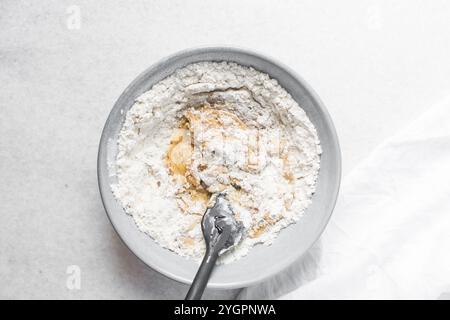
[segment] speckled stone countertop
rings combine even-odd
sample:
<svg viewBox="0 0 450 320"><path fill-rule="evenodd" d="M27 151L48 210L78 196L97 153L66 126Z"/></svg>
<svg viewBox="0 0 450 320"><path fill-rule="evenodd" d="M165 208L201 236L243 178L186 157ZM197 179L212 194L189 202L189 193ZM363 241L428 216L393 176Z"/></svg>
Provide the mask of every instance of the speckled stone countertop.
<svg viewBox="0 0 450 320"><path fill-rule="evenodd" d="M335 121L343 152L344 176L378 144L447 94L450 77L448 22L450 3L438 0L415 7L410 0L391 3L372 1L316 1L311 3L266 1L104 1L5 1L0 2L0 137L0 227L0 298L110 299L115 298L134 299L183 298L188 287L168 279L147 267L128 250L115 233L104 212L97 187L96 166L97 149L103 125L113 104L126 86L145 68L167 55L188 47L222 44L246 47L272 56L288 65L304 77L321 97ZM207 291L206 298L234 298L240 290Z"/></svg>

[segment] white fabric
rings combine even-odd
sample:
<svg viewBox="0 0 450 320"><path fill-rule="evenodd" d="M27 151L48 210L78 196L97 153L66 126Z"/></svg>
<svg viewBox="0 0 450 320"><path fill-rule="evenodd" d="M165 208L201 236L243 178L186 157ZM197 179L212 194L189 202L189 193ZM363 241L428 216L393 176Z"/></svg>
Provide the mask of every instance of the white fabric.
<svg viewBox="0 0 450 320"><path fill-rule="evenodd" d="M344 179L338 202L331 220L321 239L305 257L283 273L262 284L244 289L239 298L268 298L299 299L433 299L450 290L450 102L447 98L445 102L429 111L404 130L378 147L369 158Z"/></svg>

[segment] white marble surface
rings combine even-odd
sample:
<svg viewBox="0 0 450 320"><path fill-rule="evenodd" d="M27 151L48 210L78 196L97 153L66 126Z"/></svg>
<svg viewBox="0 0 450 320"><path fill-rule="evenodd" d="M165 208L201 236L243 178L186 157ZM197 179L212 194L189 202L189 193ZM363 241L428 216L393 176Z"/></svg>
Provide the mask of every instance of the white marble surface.
<svg viewBox="0 0 450 320"><path fill-rule="evenodd" d="M111 107L124 88L141 71L164 56L184 48L201 45L224 44L247 47L275 57L294 68L312 85L328 107L340 135L345 175L378 144L447 94L450 78L450 3L446 1L377 1L373 0L343 1L137 1L28 1L4 0L0 3L0 144L0 253L0 298L102 298L182 298L188 287L167 279L143 265L119 240L104 213L97 188L96 171L97 148L102 128ZM81 268L81 290L70 290L66 285L66 268L75 264ZM238 291L208 291L208 298L231 298ZM79 30L71 17L79 8L81 21Z"/></svg>

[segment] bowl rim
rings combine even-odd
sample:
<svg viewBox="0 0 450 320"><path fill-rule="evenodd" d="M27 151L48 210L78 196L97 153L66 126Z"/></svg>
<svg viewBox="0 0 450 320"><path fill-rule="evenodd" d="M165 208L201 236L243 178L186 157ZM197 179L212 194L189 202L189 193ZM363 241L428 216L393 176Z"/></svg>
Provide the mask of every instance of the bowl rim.
<svg viewBox="0 0 450 320"><path fill-rule="evenodd" d="M225 52L250 55L266 61L282 69L302 85L320 110L323 116L323 120L326 124L331 134L332 143L336 149L336 179L334 193L330 199L330 209L328 214L315 238L303 253L297 255L293 255L288 259L279 267L271 273L255 277L246 281L219 283L208 283L207 287L213 289L230 289L247 287L261 282L283 271L295 261L305 255L320 238L330 220L338 198L342 176L342 156L337 133L335 127L327 109L320 98L308 83L292 69L283 63L272 57L246 48L234 46L197 46L178 51L158 60L143 71L131 82L119 96L110 111L102 130L97 157L97 176L99 191L102 203L107 216L113 228L121 240L130 251L140 260L146 265L169 279L182 283L190 285L193 280L172 273L147 260L132 249L132 246L122 234L112 218L107 201L105 199L105 192L112 192L104 186L110 184L101 177L101 167L108 164L102 164L103 154L107 153L107 145L110 138L106 133L106 129L111 121L113 110L120 107L119 103L123 95L141 81L150 71L155 70L160 66L177 59L186 55L200 54L221 51Z"/></svg>

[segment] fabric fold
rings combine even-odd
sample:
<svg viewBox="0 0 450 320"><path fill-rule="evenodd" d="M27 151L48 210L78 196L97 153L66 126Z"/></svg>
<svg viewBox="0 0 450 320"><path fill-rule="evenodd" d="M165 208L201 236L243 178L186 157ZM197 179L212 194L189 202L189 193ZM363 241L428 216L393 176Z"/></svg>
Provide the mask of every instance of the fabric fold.
<svg viewBox="0 0 450 320"><path fill-rule="evenodd" d="M260 299L280 297L284 299L434 299L450 289L450 98L428 111L410 125L375 149L372 154L344 179L337 204L329 224L319 242L299 261L284 272L263 283L243 290L239 297L243 299Z"/></svg>

